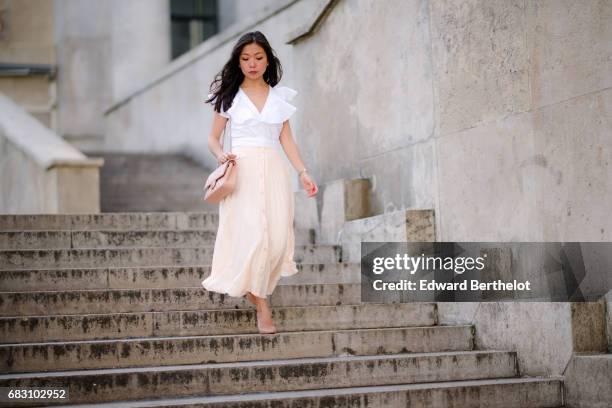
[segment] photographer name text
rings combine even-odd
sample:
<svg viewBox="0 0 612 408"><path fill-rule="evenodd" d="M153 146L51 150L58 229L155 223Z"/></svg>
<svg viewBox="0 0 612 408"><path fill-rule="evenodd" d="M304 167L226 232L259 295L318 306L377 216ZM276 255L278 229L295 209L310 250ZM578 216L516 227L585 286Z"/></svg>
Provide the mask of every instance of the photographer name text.
<svg viewBox="0 0 612 408"><path fill-rule="evenodd" d="M373 286L374 290L401 290L414 291L418 290L425 291L468 291L466 290L477 291L479 290L484 291L527 291L531 290L531 285L530 281L520 281L514 280L511 282L504 282L499 280L490 282L483 282L473 279L468 282L467 280L460 282L437 282L433 280L422 279L418 281L402 280L395 282L388 282L381 280L377 280L373 281Z"/></svg>

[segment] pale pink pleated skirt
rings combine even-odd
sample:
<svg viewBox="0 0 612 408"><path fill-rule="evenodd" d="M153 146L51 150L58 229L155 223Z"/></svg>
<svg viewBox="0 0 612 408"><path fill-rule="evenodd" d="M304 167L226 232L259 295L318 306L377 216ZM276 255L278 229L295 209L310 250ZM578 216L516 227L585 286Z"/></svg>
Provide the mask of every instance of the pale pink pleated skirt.
<svg viewBox="0 0 612 408"><path fill-rule="evenodd" d="M265 297L272 294L281 276L290 276L298 272L294 259L294 199L288 167L279 151L270 147L253 147L237 146L231 150L237 155L237 183L233 192L219 203L219 223L215 242L210 275L202 281L202 285L206 290L224 293L236 297L241 297L250 292L259 297Z"/></svg>

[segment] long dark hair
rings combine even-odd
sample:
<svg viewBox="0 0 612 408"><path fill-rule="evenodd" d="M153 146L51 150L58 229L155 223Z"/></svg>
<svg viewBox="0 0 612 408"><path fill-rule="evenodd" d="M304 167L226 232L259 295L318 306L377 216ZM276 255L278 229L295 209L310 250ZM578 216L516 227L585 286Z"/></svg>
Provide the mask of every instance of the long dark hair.
<svg viewBox="0 0 612 408"><path fill-rule="evenodd" d="M265 36L259 31L253 31L242 35L234 46L232 50L230 58L225 64L222 70L216 74L215 78L210 87L212 96L204 101L208 103L215 101L214 106L214 111L221 112L221 106L226 112L230 107L232 102L245 76L241 71L239 58L243 48L247 45L252 43L256 43L264 49L268 60L268 65L263 75L263 80L271 86L275 86L280 80L282 76L282 67L280 62Z"/></svg>

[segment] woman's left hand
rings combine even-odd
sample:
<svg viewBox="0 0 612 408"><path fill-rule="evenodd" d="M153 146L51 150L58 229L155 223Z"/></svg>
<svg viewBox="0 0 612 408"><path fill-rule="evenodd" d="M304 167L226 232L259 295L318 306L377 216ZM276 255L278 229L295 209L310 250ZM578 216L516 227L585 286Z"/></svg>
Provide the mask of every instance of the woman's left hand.
<svg viewBox="0 0 612 408"><path fill-rule="evenodd" d="M306 172L303 172L300 176L300 180L309 197L312 197L317 194L318 190L317 184L315 182Z"/></svg>

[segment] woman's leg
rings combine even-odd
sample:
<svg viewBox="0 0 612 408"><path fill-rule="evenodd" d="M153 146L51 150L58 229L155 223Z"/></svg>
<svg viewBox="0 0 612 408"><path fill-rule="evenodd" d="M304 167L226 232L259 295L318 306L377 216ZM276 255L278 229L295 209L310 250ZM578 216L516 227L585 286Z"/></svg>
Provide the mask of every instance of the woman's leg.
<svg viewBox="0 0 612 408"><path fill-rule="evenodd" d="M272 315L271 310L267 302L267 298L262 298L255 296L248 292L247 297L248 299L250 294L253 300L254 299L257 310L258 330L266 332L275 332L276 328L272 319Z"/></svg>
<svg viewBox="0 0 612 408"><path fill-rule="evenodd" d="M257 306L256 297L251 292L247 292L245 296L246 299L251 303L256 306Z"/></svg>

